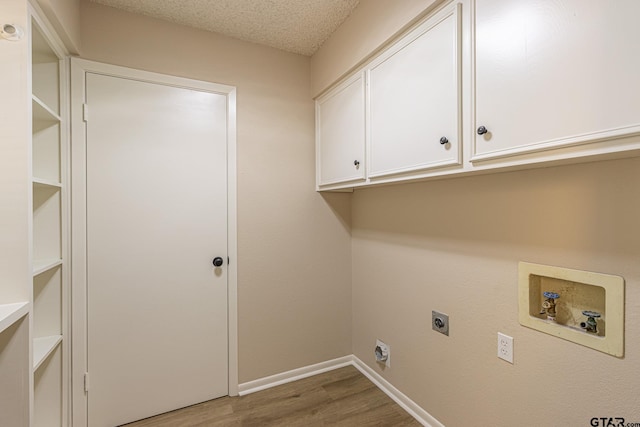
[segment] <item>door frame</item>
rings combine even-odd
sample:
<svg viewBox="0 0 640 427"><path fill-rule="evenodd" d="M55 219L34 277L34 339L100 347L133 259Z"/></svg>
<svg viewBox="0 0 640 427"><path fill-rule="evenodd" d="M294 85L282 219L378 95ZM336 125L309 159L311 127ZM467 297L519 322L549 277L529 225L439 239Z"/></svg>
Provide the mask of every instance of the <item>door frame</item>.
<svg viewBox="0 0 640 427"><path fill-rule="evenodd" d="M227 310L228 322L228 392L230 396L238 395L238 346L237 295L237 203L236 134L236 88L232 86L166 75L75 58L71 58L70 106L71 140L71 279L72 286L71 299L71 342L72 376L71 382L72 396L72 420L74 426L83 427L88 425L88 402L86 389L90 389L90 383L85 383L88 362L87 287L87 214L86 181L87 175L86 152L86 128L84 118L84 101L86 97L86 72L182 88L211 92L226 96L227 102L227 226L228 238L227 249L230 262L227 264L228 292Z"/></svg>

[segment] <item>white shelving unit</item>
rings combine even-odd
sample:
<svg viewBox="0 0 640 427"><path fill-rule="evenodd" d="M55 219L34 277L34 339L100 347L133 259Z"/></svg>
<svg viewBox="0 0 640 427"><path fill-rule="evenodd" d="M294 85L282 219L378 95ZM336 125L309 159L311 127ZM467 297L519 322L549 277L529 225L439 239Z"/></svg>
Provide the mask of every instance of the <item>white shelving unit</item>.
<svg viewBox="0 0 640 427"><path fill-rule="evenodd" d="M62 259L54 259L52 260L46 260L34 261L33 266L33 276L35 277L45 272L53 269L62 264Z"/></svg>
<svg viewBox="0 0 640 427"><path fill-rule="evenodd" d="M69 302L67 251L68 218L66 176L68 152L67 133L67 106L64 95L67 70L64 60L65 54L41 20L34 13L31 20L32 132L32 184L33 198L32 221L32 269L33 279L32 302L32 335L33 405L32 426L63 427L68 425L69 355L68 322Z"/></svg>
<svg viewBox="0 0 640 427"><path fill-rule="evenodd" d="M0 418L2 425L21 426L29 425L29 396L28 391L29 377L25 373L29 372L29 315L30 304L26 302L0 304Z"/></svg>
<svg viewBox="0 0 640 427"><path fill-rule="evenodd" d="M47 336L40 338L35 338L33 345L33 368L36 372L43 362L56 350L58 346L62 341L62 335Z"/></svg>
<svg viewBox="0 0 640 427"><path fill-rule="evenodd" d="M0 304L0 334L12 326L28 313L29 309L29 302L20 302L22 303Z"/></svg>

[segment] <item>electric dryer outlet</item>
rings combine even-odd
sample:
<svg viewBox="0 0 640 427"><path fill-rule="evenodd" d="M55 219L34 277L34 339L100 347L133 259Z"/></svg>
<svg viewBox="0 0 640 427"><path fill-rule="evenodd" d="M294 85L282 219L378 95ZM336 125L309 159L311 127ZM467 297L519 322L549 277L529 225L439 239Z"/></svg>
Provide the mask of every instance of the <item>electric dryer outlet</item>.
<svg viewBox="0 0 640 427"><path fill-rule="evenodd" d="M449 316L446 314L438 312L434 310L432 313L432 329L445 335L449 336Z"/></svg>

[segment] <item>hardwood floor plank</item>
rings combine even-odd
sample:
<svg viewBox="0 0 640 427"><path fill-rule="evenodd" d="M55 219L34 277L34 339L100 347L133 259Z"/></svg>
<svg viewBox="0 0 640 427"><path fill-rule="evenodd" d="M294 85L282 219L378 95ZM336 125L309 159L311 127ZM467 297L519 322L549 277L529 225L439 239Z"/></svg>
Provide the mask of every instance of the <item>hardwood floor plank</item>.
<svg viewBox="0 0 640 427"><path fill-rule="evenodd" d="M238 418L234 413L230 397L223 397L223 398L212 400L185 408L128 424L125 426L146 427L188 427L200 425L216 425L210 423L226 419L226 420ZM219 424L222 425L233 425L231 424Z"/></svg>
<svg viewBox="0 0 640 427"><path fill-rule="evenodd" d="M391 426L395 427L404 426L417 426L421 425L417 421L407 414L401 415L396 413L392 407L396 403L391 403L371 409L371 410L358 413L340 420L334 425L347 427L356 426Z"/></svg>
<svg viewBox="0 0 640 427"><path fill-rule="evenodd" d="M224 397L126 425L128 427L272 427L280 426L293 427L321 427L328 426L357 427L380 426L407 427L421 426L418 422L414 419L356 369L352 365L304 379L240 397Z"/></svg>
<svg viewBox="0 0 640 427"><path fill-rule="evenodd" d="M349 370L350 375L344 377L332 382L326 383L323 387L331 397L334 400L347 396L359 393L371 389L378 390L376 386L359 372L354 367L353 370Z"/></svg>
<svg viewBox="0 0 640 427"><path fill-rule="evenodd" d="M257 399L250 402L246 399L240 398L235 401L234 409L237 414L244 414L244 421L249 425L262 425L266 426L273 425L282 419L295 419L303 415L308 413L319 406L329 403L331 400L327 393L320 387L316 387L303 391L296 391L282 398L272 399Z"/></svg>

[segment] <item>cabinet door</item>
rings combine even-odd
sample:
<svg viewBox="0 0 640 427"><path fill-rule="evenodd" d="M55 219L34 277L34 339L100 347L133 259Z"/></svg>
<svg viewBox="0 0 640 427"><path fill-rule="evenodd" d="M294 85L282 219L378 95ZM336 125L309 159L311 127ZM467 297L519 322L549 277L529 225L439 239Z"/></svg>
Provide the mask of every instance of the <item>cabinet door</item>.
<svg viewBox="0 0 640 427"><path fill-rule="evenodd" d="M320 186L365 180L365 175L364 153L365 149L365 124L364 75L361 73L349 79L335 89L316 101L317 184Z"/></svg>
<svg viewBox="0 0 640 427"><path fill-rule="evenodd" d="M460 163L460 43L459 4L453 4L430 19L410 33L372 63L369 69L369 110L370 150L369 177L373 178L396 174L413 172Z"/></svg>
<svg viewBox="0 0 640 427"><path fill-rule="evenodd" d="M607 139L640 132L640 63L637 46L640 34L637 18L640 14L640 2L633 0L607 1L593 0L477 0L475 14L475 129L484 126L488 132L475 137L472 160L494 158Z"/></svg>

